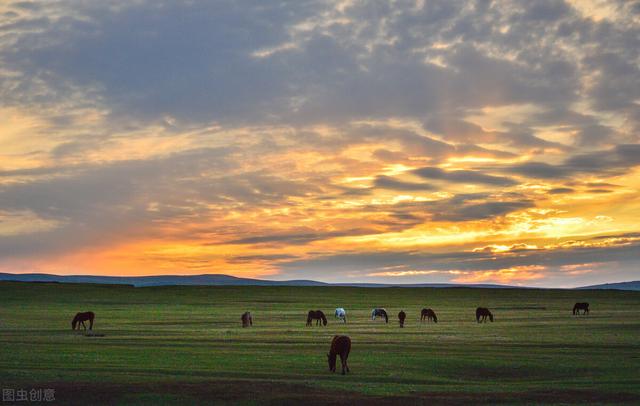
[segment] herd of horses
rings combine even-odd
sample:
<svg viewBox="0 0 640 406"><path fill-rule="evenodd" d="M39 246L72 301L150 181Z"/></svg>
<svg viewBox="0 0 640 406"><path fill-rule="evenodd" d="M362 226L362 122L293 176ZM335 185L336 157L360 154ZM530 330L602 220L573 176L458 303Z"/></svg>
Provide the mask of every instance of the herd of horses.
<svg viewBox="0 0 640 406"><path fill-rule="evenodd" d="M315 326L326 326L328 322L325 314L320 310L311 310L308 312L306 326L312 326L314 319L316 322ZM489 321L493 322L494 320L493 314L487 308L481 307L476 308L476 320L478 323ZM421 322L432 322L437 323L438 319L436 313L431 308L423 308L421 311ZM384 319L385 323L389 322L388 312L383 308L374 308L371 313L371 319L375 321L378 318ZM335 318L342 320L346 324L346 312L344 308L335 308ZM403 309L398 314L398 319L400 327L403 328L407 316ZM586 313L588 313L588 303L575 303L580 309L582 305L586 305ZM243 327L247 327L246 326L243 320ZM574 308L574 314L576 314L575 306Z"/></svg>
<svg viewBox="0 0 640 406"><path fill-rule="evenodd" d="M92 311L87 312L80 312L75 315L71 323L73 330L79 329L81 324L86 331L85 321L89 321L89 330L92 330L94 322L95 315ZM326 326L328 322L326 315L320 310L310 310L307 315L306 326L312 326L315 319L317 326ZM488 320L494 322L494 317L489 309L482 307L478 307L475 314L477 323L486 322ZM422 308L420 322L432 322L437 323L438 319L436 314L431 308ZM386 324L389 320L388 312L383 308L374 308L371 313L371 319L375 321L378 318L383 318ZM577 302L573 308L573 315L580 315L581 310L583 315L589 315L589 303L583 302ZM241 316L242 327L249 327L253 325L252 316L250 312L245 312ZM346 312L344 308L336 308L334 314L337 319L347 322ZM398 314L398 318L400 327L404 327L405 320L407 316L403 309Z"/></svg>
<svg viewBox="0 0 640 406"><path fill-rule="evenodd" d="M335 335L332 340L330 346L329 352L327 355L330 372L336 372L337 357L339 356L341 361L343 376L346 372L350 372L347 361L351 348L351 341L350 337L343 335ZM94 322L95 315L92 311L87 312L80 312L76 314L71 323L73 330L80 329L80 324L86 330L85 320L89 322L89 330L92 330ZM321 325L326 326L328 322L324 313L320 310L312 310L308 311L306 326L312 326L315 319L317 326ZM478 307L475 314L477 323L489 321L494 322L494 317L488 308ZM436 314L431 308L423 308L421 311L421 322L432 322L437 323L438 319ZM378 318L384 319L387 324L389 320L388 312L383 308L374 308L371 313L371 319L375 321ZM589 315L589 304L585 302L580 302L574 304L573 311L573 315L579 315L581 310L583 315ZM246 312L241 315L242 328L253 326L252 316L250 312ZM336 308L334 314L336 318L346 323L346 312L344 308ZM407 316L403 309L398 314L398 320L401 328L403 327Z"/></svg>

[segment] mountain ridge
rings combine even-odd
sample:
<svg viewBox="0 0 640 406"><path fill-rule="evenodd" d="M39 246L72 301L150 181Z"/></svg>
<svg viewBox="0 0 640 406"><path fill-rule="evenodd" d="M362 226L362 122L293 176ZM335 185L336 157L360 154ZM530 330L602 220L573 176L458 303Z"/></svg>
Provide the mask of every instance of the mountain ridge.
<svg viewBox="0 0 640 406"><path fill-rule="evenodd" d="M609 290L623 290L640 291L640 281L627 281L625 282L618 282L592 285L575 288L576 289L584 290L588 289Z"/></svg>
<svg viewBox="0 0 640 406"><path fill-rule="evenodd" d="M176 275L128 276L69 275L60 275L41 273L28 273L22 274L0 273L0 281L30 282L71 283L119 284L137 287L168 286L331 286L376 288L397 287L465 288L484 288L507 289L511 288L538 289L534 287L504 285L496 284L467 284L445 283L412 283L406 284L384 283L329 283L303 279L278 281L237 277L224 274ZM607 289L640 291L640 281L628 281L585 286L573 288L581 290L588 289Z"/></svg>
<svg viewBox="0 0 640 406"><path fill-rule="evenodd" d="M164 286L333 286L378 288L385 287L465 287L488 288L517 288L513 286L492 284L459 284L437 283L400 284L384 283L329 283L310 280L291 280L279 281L237 277L223 274L175 275L129 276L66 275L38 273L14 274L8 273L0 273L0 281L29 282L74 283L117 284L131 285L137 287Z"/></svg>

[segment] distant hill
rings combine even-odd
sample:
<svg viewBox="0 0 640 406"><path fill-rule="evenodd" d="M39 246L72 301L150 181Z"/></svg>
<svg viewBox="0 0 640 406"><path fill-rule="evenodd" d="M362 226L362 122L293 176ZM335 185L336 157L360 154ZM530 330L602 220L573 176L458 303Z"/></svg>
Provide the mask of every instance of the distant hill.
<svg viewBox="0 0 640 406"><path fill-rule="evenodd" d="M186 285L220 286L335 286L380 288L391 287L421 287L442 288L461 287L484 288L514 288L513 286L486 284L475 284L471 285L438 283L410 284L358 283L339 283L333 284L309 280L298 280L276 281L234 277L222 274L186 275L133 276L131 277L109 276L75 275L59 275L35 273L27 274L20 274L0 273L0 281L35 282L64 283L124 284L138 287L155 286Z"/></svg>
<svg viewBox="0 0 640 406"><path fill-rule="evenodd" d="M577 289L604 289L623 290L627 290L640 291L640 281L629 281L627 282L610 283L595 285L587 286L576 288Z"/></svg>
<svg viewBox="0 0 640 406"><path fill-rule="evenodd" d="M326 283L305 280L275 281L241 278L220 274L189 275L134 276L130 277L110 276L75 275L64 275L42 274L37 273L29 274L18 274L0 273L0 281L41 282L74 283L115 284L123 284L132 285L137 287L152 286L183 285L204 285L227 286L240 286L245 285L268 286L294 285L297 286L322 286Z"/></svg>

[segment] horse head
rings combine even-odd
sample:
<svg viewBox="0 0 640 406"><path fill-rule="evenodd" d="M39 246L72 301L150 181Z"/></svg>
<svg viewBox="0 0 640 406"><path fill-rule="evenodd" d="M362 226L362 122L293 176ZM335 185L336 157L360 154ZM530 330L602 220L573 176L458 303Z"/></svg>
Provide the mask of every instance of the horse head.
<svg viewBox="0 0 640 406"><path fill-rule="evenodd" d="M329 369L331 372L335 372L336 366L336 354L334 354L328 353L327 355L329 367Z"/></svg>

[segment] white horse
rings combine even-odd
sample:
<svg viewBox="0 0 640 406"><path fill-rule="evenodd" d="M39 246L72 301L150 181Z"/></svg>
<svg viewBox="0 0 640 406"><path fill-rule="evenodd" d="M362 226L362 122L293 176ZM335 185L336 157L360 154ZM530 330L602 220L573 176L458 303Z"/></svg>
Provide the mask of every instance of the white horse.
<svg viewBox="0 0 640 406"><path fill-rule="evenodd" d="M346 312L344 308L336 308L335 311L335 317L342 320L345 324L346 322Z"/></svg>

